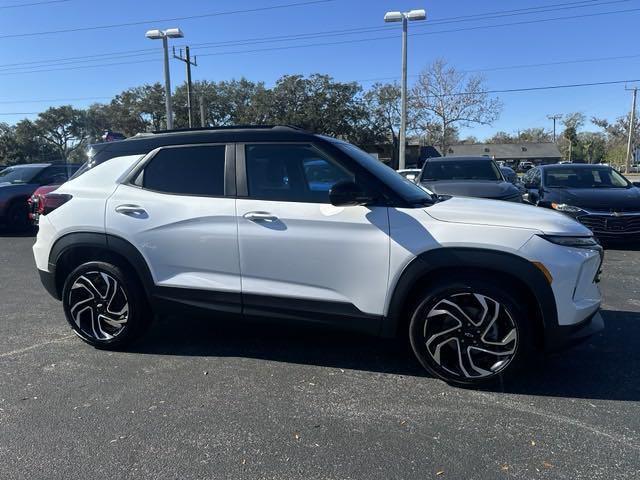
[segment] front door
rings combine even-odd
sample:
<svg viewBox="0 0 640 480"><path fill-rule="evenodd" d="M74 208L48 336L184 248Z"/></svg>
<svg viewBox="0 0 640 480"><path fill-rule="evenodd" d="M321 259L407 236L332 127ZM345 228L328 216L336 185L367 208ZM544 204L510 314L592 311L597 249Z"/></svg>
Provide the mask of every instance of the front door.
<svg viewBox="0 0 640 480"><path fill-rule="evenodd" d="M316 321L334 323L361 320L374 331L383 312L388 278L389 260L389 225L387 207L334 207L329 202L329 188L339 180L359 180L343 166L310 144L247 144L238 146L239 178L246 174L246 192L236 200L244 312L248 314L277 314Z"/></svg>

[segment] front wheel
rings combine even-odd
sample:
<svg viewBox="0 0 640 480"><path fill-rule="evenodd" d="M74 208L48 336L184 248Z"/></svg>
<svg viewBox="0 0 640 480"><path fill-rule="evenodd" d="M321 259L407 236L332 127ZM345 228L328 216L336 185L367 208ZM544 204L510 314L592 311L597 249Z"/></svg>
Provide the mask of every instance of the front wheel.
<svg viewBox="0 0 640 480"><path fill-rule="evenodd" d="M528 357L532 347L531 328L521 301L506 287L493 282L488 278L471 278L458 280L446 280L423 294L412 314L409 331L412 348L420 363L431 373L450 383L460 385L479 385L489 383L512 374Z"/></svg>
<svg viewBox="0 0 640 480"><path fill-rule="evenodd" d="M141 334L148 323L150 312L142 289L137 280L118 266L109 263L96 261L82 264L70 273L65 282L63 290L63 304L66 317L74 332L85 342L99 348L116 349L123 347Z"/></svg>

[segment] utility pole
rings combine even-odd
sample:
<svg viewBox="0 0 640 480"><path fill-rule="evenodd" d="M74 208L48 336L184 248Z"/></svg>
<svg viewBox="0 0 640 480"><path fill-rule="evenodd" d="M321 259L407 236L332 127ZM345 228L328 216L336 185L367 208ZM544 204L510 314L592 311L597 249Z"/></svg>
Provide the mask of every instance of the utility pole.
<svg viewBox="0 0 640 480"><path fill-rule="evenodd" d="M173 56L174 58L183 62L186 64L187 93L188 124L191 129L193 125L192 91L192 87L191 66L197 66L197 59L194 55L194 59L195 60L191 61L190 52L190 47L186 45L185 50L185 56L183 56L183 51L184 50L180 49L180 54L176 56L175 47L173 49Z"/></svg>
<svg viewBox="0 0 640 480"><path fill-rule="evenodd" d="M199 99L200 113L201 127L206 127L205 116L205 111L204 98L201 96Z"/></svg>
<svg viewBox="0 0 640 480"><path fill-rule="evenodd" d="M626 163L625 172L628 174L630 171L631 158L632 154L633 142L633 136L635 124L635 117L636 105L637 93L638 87L635 87L631 89L624 88L632 91L632 105L630 115L629 126L628 143L627 148Z"/></svg>
<svg viewBox="0 0 640 480"><path fill-rule="evenodd" d="M562 118L562 115L561 115L555 114L557 115L548 115L547 118L553 121L553 142L556 143L556 121Z"/></svg>

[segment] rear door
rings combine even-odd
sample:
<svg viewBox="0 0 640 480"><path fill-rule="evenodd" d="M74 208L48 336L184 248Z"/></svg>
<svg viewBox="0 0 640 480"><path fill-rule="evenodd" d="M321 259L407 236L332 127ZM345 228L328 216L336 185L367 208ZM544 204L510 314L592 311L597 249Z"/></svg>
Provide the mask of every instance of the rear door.
<svg viewBox="0 0 640 480"><path fill-rule="evenodd" d="M222 145L165 146L157 150L129 183L121 184L107 202L106 213L106 225L107 233L119 236L130 242L140 251L150 268L154 281L162 295L171 298L189 298L204 307L228 311L240 312L240 289L239 262L235 213L235 184L233 158L233 146Z"/></svg>
<svg viewBox="0 0 640 480"><path fill-rule="evenodd" d="M387 208L382 206L334 207L329 202L329 190L337 181L350 180L358 182L358 178L338 161L311 144L270 144L237 145L238 189L237 212L244 312L248 314L272 313L315 321L337 323L362 320L361 327L375 330L384 307L389 261L389 226Z"/></svg>

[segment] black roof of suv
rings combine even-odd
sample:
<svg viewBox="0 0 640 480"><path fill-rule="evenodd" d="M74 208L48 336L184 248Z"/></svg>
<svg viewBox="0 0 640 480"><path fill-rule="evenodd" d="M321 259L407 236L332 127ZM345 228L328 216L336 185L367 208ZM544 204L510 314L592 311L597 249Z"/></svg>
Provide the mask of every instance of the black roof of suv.
<svg viewBox="0 0 640 480"><path fill-rule="evenodd" d="M318 137L314 134L294 126L274 125L276 126L239 126L204 128L185 129L166 131L159 131L148 133L142 133L124 140L108 142L90 145L89 156L92 167L112 158L119 156L145 154L161 146L223 142L290 141L308 141L317 140Z"/></svg>

